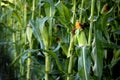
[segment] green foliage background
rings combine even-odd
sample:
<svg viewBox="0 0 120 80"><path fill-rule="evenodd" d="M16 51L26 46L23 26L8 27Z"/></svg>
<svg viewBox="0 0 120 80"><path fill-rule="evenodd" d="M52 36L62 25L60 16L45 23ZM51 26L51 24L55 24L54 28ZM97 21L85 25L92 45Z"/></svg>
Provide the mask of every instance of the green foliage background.
<svg viewBox="0 0 120 80"><path fill-rule="evenodd" d="M7 0L0 0L0 80L119 80L120 78L120 32L120 0L15 0L11 1ZM85 28L74 31L74 27L77 20L82 24L83 24Z"/></svg>

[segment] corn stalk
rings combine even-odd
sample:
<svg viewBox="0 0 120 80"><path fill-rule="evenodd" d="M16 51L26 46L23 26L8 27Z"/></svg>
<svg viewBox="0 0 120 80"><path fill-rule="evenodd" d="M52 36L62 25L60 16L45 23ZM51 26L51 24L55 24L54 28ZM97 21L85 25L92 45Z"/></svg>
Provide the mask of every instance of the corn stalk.
<svg viewBox="0 0 120 80"><path fill-rule="evenodd" d="M71 33L70 43L67 56L69 59L68 69L68 73L67 80L68 80L72 79L70 77L72 73L72 68L73 60L73 56L74 44L74 37Z"/></svg>
<svg viewBox="0 0 120 80"><path fill-rule="evenodd" d="M80 13L80 21L82 24L82 18L83 8L85 0L82 0Z"/></svg>
<svg viewBox="0 0 120 80"><path fill-rule="evenodd" d="M47 17L48 16L49 18L48 18L49 28L47 28L45 27L45 30L44 30L45 34L42 35L44 36L43 38L45 38L45 35L47 35L46 37L47 37L47 40L46 39L44 39L43 43L44 41L45 49L49 51L50 46L51 47L51 44L52 44L52 34L54 33L52 32L52 27L53 27L53 17L55 12L55 7L54 7L54 3L53 0L50 0L48 2L49 3L49 7L46 7L45 12ZM45 80L49 80L49 72L50 72L51 66L50 63L51 63L51 59L50 59L50 56L49 53L45 53ZM46 41L48 41L46 42Z"/></svg>
<svg viewBox="0 0 120 80"><path fill-rule="evenodd" d="M83 69L83 72L78 75L84 75L83 79L85 79L85 80L89 80L88 73L90 69L90 64L89 64L90 62L89 61L91 60L89 60L89 57L87 57L89 53L88 51L89 51L88 47L87 47L87 38L86 38L85 32L81 25L79 25L80 28L78 30L76 30L76 36L77 36L78 44L80 49L81 48L81 54L79 55L79 57L78 57L78 71L81 71L81 69ZM84 7L83 6L84 6L84 0L82 0L82 3L81 3L80 24L81 24L82 21L82 12ZM80 66L80 65L82 65ZM89 62L89 63L88 63Z"/></svg>
<svg viewBox="0 0 120 80"><path fill-rule="evenodd" d="M91 45L92 34L93 24L94 16L94 12L95 0L92 0L91 6L91 10L90 21L89 36L88 41L88 45Z"/></svg>
<svg viewBox="0 0 120 80"><path fill-rule="evenodd" d="M14 48L15 51L14 56L14 60L17 56L16 48L17 50L16 45L16 32L13 32L13 36ZM15 22L14 18L12 21L13 27L14 30L15 28L14 20ZM14 0L14 3L16 3L16 0ZM15 7L14 9L16 9L16 4Z"/></svg>
<svg viewBox="0 0 120 80"><path fill-rule="evenodd" d="M71 77L72 71L73 60L73 56L74 44L74 39L75 37L72 32L70 35L70 43L67 55L68 59L69 58L68 71L67 80L71 80L70 75ZM76 6L76 0L73 0L73 12L72 23L74 24L75 20L75 16L76 12L75 14Z"/></svg>
<svg viewBox="0 0 120 80"><path fill-rule="evenodd" d="M27 26L26 23L27 25L27 6L29 5L25 4L25 16L24 14L25 20L25 24L27 27L26 32L27 37L29 44L29 49L32 49L32 29L29 24ZM28 53L27 64L27 70L26 79L29 80L30 80L31 76L31 52ZM32 10L33 8L32 15L31 19L34 19L34 12L35 0L33 0L33 5Z"/></svg>

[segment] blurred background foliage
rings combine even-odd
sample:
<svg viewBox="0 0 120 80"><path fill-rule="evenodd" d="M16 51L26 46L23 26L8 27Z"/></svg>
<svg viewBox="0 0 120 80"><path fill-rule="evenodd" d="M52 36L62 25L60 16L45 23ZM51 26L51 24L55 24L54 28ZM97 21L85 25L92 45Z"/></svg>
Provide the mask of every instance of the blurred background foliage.
<svg viewBox="0 0 120 80"><path fill-rule="evenodd" d="M120 0L0 0L0 80L120 80ZM75 24L78 19L79 22L82 27L82 31L81 29L77 30L75 28ZM92 37L89 42L90 35ZM92 29L91 27L92 24Z"/></svg>

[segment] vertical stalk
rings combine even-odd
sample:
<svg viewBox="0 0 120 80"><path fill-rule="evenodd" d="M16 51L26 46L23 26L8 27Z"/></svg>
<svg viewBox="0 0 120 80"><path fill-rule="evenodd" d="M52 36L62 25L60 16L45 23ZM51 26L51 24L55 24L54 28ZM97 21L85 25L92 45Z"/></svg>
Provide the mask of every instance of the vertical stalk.
<svg viewBox="0 0 120 80"><path fill-rule="evenodd" d="M2 14L2 10L1 3L2 0L0 0L0 14Z"/></svg>
<svg viewBox="0 0 120 80"><path fill-rule="evenodd" d="M98 11L98 17L100 14L100 10L101 4L100 0L97 1Z"/></svg>
<svg viewBox="0 0 120 80"><path fill-rule="evenodd" d="M24 5L23 9L24 7L23 11L24 9L24 27L28 26L27 25L27 9L28 5L26 1L27 0L23 1L25 2Z"/></svg>
<svg viewBox="0 0 120 80"><path fill-rule="evenodd" d="M20 67L20 76L24 76L25 72L25 68L22 64L22 59L21 57L19 61ZM24 5L21 9L22 13L23 12L22 16L23 15L23 19L21 19L25 22L26 20L24 17L26 15L25 12L25 3ZM24 31L25 30L21 30L19 34L20 40L24 39L23 38L22 36L25 34ZM20 7L23 1L19 1L21 0L17 1L15 0L17 6L17 4L20 4ZM25 27L25 23L23 23L23 25L21 22L19 28ZM23 49L20 49L20 53L21 55L23 51L21 50ZM19 79L22 80L22 78ZM27 0L23 0L25 1ZM24 38L25 38L25 37L24 36ZM24 42L25 42L25 41L24 40Z"/></svg>
<svg viewBox="0 0 120 80"><path fill-rule="evenodd" d="M17 56L16 47L16 42L15 44L16 40L16 32L13 32L12 36L13 36L14 48L15 53L14 54L14 58L15 60ZM15 27L14 20L15 22L14 18L12 21L13 29L15 29ZM13 8L16 9L16 0L14 0L15 7Z"/></svg>
<svg viewBox="0 0 120 80"><path fill-rule="evenodd" d="M1 1L3 0L0 0L0 13L1 11Z"/></svg>
<svg viewBox="0 0 120 80"><path fill-rule="evenodd" d="M75 20L75 16L76 6L76 0L73 0L73 5L74 3L73 8L73 18L72 22L74 25Z"/></svg>
<svg viewBox="0 0 120 80"><path fill-rule="evenodd" d="M73 52L74 40L74 36L71 32L70 37L70 43L68 51L67 57L69 57L68 71L67 80L70 80L70 76L72 72L72 68L73 60ZM75 21L75 16L76 4L76 0L73 0L73 17L72 21L73 25Z"/></svg>
<svg viewBox="0 0 120 80"><path fill-rule="evenodd" d="M73 59L73 55L71 55L69 61L68 69L68 73L67 80L70 80L70 76L72 72L72 67Z"/></svg>
<svg viewBox="0 0 120 80"><path fill-rule="evenodd" d="M14 59L16 59L17 56L17 52L16 52L16 43L15 42L16 42L16 35L14 31L12 35L13 36L13 42L14 42L14 45L13 46L14 46ZM13 29L15 28L13 27ZM14 24L14 23L13 23ZM14 25L13 26L14 26Z"/></svg>
<svg viewBox="0 0 120 80"><path fill-rule="evenodd" d="M73 53L74 41L74 36L71 34L70 38L71 36L70 41L70 43L67 55L67 57L69 57L68 72L67 79L68 80L70 80L70 76L72 72L72 66L73 62L72 64L73 60Z"/></svg>
<svg viewBox="0 0 120 80"><path fill-rule="evenodd" d="M14 51L14 60L15 60L17 56L17 52L16 41L16 32L13 32L12 35L13 40L14 44L13 43ZM16 24L14 24L15 20L13 16L12 22L13 30L15 30L15 27L18 27L14 25ZM16 79L17 77L17 70L15 70L15 74L14 72ZM15 7L13 8L16 9L16 0L14 0ZM16 67L16 65L13 66Z"/></svg>
<svg viewBox="0 0 120 80"><path fill-rule="evenodd" d="M24 27L28 26L27 25L27 4L26 0L24 1L25 3L23 9L24 7ZM30 61L31 60L27 59L27 71L26 76L26 80L30 80L29 75L30 71L29 68L29 64L28 64ZM26 42L26 36L25 38L25 44Z"/></svg>
<svg viewBox="0 0 120 80"><path fill-rule="evenodd" d="M24 74L24 68L22 64L22 60L21 58L19 62L20 64L20 76L23 76ZM22 78L19 79L22 80ZM20 53L21 55L21 50Z"/></svg>
<svg viewBox="0 0 120 80"><path fill-rule="evenodd" d="M31 60L30 56L31 58L31 53L28 53L27 66L27 75L26 76L27 80L30 80L30 75L31 77L30 73L31 74L30 70L31 72ZM29 43L30 49L32 49L32 43L31 42Z"/></svg>
<svg viewBox="0 0 120 80"><path fill-rule="evenodd" d="M30 69L31 61L30 56L31 58L31 53L28 53L27 63L27 67L26 80L30 80ZM27 9L28 5L26 1L25 1L24 14L24 27L27 27ZM31 40L30 42L29 40L29 44L30 50L32 47ZM28 25L28 27L29 27L29 26ZM29 37L29 36L28 35L28 37Z"/></svg>
<svg viewBox="0 0 120 80"><path fill-rule="evenodd" d="M49 76L48 78L49 75L50 67L50 60L49 62L50 58L48 53L45 53L45 72L46 70L45 75L45 80L49 80Z"/></svg>
<svg viewBox="0 0 120 80"><path fill-rule="evenodd" d="M22 64L22 57L19 62L20 64L20 76L24 76L25 72L25 68ZM24 31L20 31L19 37L20 35L20 40L22 40L22 34L23 36L22 32ZM20 53L21 55L23 51L21 50L23 49L20 49ZM22 78L19 79L22 80Z"/></svg>
<svg viewBox="0 0 120 80"><path fill-rule="evenodd" d="M51 45L52 40L51 42L52 38L52 33L53 19L53 14L52 16L53 11L52 13L53 6L50 5L49 10L50 10L49 15L51 17L48 21L49 23L48 36L49 38L48 45L45 45L45 49L48 50L49 50L49 48ZM50 59L49 53L45 53L45 80L49 80L49 74L51 66L50 64L51 60Z"/></svg>
<svg viewBox="0 0 120 80"><path fill-rule="evenodd" d="M17 57L17 53L16 42L16 32L13 32L12 34L14 45L13 43L14 51L14 61ZM14 74L17 79L17 70L16 71L15 69ZM13 30L14 28L14 20L12 20ZM16 64L13 66L16 67Z"/></svg>
<svg viewBox="0 0 120 80"><path fill-rule="evenodd" d="M33 0L32 11L32 18L30 19L34 19L34 15L35 7L35 0Z"/></svg>
<svg viewBox="0 0 120 80"><path fill-rule="evenodd" d="M83 10L84 0L82 0L81 6L80 17L80 23L82 23L82 16Z"/></svg>
<svg viewBox="0 0 120 80"><path fill-rule="evenodd" d="M45 80L49 80L49 74L51 65L50 64L50 58L49 53L45 53ZM52 19L51 17L49 20L49 28L48 33L49 37L48 35L49 38L48 45L45 45L45 50L49 50L49 48L51 44L52 30L52 24L53 26L52 22L53 24ZM52 17L52 7L50 5L50 11L49 16Z"/></svg>
<svg viewBox="0 0 120 80"><path fill-rule="evenodd" d="M92 0L91 9L90 22L90 23L89 36L88 41L88 45L91 45L92 34L93 22L94 16L94 12L95 0Z"/></svg>
<svg viewBox="0 0 120 80"><path fill-rule="evenodd" d="M26 76L27 80L30 80L31 74L31 57L30 59L31 55L31 51L30 53L28 53L27 66L27 75ZM27 27L28 31L27 29L27 35L29 43L29 46L31 50L32 48L32 29L29 24ZM33 20L34 19L34 15L35 5L35 0L33 0L32 12L32 16L31 19ZM27 14L26 15L27 17ZM26 19L27 19L27 18L26 17Z"/></svg>
<svg viewBox="0 0 120 80"><path fill-rule="evenodd" d="M120 12L120 3L118 3L118 16Z"/></svg>

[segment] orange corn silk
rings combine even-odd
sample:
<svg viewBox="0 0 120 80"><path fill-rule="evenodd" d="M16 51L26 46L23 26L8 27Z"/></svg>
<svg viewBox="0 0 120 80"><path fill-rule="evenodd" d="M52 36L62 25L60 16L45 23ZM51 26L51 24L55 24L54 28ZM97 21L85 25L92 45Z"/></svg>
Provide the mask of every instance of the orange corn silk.
<svg viewBox="0 0 120 80"><path fill-rule="evenodd" d="M79 21L76 21L75 26L75 30L82 29L82 26Z"/></svg>

